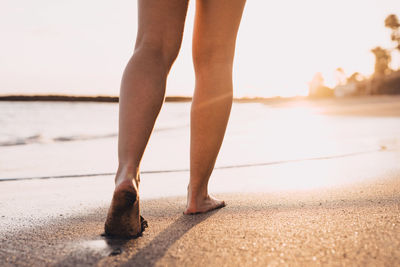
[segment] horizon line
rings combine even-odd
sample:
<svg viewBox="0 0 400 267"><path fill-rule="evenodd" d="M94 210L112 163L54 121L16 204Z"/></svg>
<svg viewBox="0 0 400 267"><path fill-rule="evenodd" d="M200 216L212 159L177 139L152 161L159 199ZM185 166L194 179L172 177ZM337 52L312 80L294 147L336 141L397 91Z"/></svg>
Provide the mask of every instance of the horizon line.
<svg viewBox="0 0 400 267"><path fill-rule="evenodd" d="M5 95L0 95L0 101L32 101L55 102L94 102L115 103L119 103L119 96L101 95L75 95L53 94L9 94ZM285 97L281 96L267 97L256 96L256 97L246 97L234 97L232 101L239 102L255 102L262 101L275 100L279 99L284 100L294 99L307 98L307 96L295 96ZM171 95L165 97L165 102L191 102L193 97L189 96L175 96Z"/></svg>

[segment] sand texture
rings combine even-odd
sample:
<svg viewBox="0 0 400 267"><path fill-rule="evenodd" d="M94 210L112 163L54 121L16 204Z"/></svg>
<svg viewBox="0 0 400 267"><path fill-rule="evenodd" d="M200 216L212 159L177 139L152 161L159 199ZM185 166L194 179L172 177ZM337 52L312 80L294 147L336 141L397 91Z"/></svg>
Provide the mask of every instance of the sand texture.
<svg viewBox="0 0 400 267"><path fill-rule="evenodd" d="M182 214L185 203L185 197L172 197L142 201L142 213L149 223L149 227L140 238L134 240L106 239L102 235L107 206L89 210L84 214L64 217L60 210L60 217L35 222L29 225L29 218L16 220L15 225L25 220L28 224L10 231L3 231L1 235L0 261L3 266L85 266L89 265L110 266L228 266L303 265L327 264L332 265L357 265L394 266L400 264L400 176L398 172L381 177L376 181L338 188L290 192L230 194L218 194L229 203L225 208L206 214L190 216ZM26 191L35 183L26 184ZM51 201L56 205L58 201L53 197Z"/></svg>

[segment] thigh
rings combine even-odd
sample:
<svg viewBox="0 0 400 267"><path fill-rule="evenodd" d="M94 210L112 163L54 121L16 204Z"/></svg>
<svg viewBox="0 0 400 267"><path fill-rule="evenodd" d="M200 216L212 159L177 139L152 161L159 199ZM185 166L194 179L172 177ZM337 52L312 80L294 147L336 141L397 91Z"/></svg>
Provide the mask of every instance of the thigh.
<svg viewBox="0 0 400 267"><path fill-rule="evenodd" d="M136 48L142 45L148 46L165 50L174 50L179 49L182 38L187 10L188 4L188 0L138 0L138 30L136 42Z"/></svg>
<svg viewBox="0 0 400 267"><path fill-rule="evenodd" d="M207 56L219 57L223 57L224 60L233 60L236 38L246 0L197 0L196 5L196 13L193 40L193 57L196 62L201 61L201 58L207 58Z"/></svg>

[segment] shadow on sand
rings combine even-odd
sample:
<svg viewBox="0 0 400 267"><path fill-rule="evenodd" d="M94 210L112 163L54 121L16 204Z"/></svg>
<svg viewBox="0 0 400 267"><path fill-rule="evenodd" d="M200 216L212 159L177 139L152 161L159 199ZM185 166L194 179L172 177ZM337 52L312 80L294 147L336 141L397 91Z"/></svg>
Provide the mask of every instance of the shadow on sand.
<svg viewBox="0 0 400 267"><path fill-rule="evenodd" d="M192 228L204 221L219 211L218 209L204 214L190 215L183 215L161 232L144 247L135 254L131 256L124 266L154 266L158 260L162 258L170 247ZM133 243L128 240L109 238L107 238L106 241L110 249L112 249L111 256L120 254L124 250Z"/></svg>

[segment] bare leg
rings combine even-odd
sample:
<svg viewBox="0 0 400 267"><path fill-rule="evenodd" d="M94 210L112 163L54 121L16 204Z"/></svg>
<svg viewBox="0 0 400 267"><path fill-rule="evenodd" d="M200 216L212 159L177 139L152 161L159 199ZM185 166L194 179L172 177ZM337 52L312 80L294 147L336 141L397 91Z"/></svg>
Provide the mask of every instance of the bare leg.
<svg viewBox="0 0 400 267"><path fill-rule="evenodd" d="M121 84L119 111L119 125L118 148L119 165L115 179L115 190L105 225L105 233L111 235L134 236L141 232L138 189L139 185L139 169L141 160L164 99L167 75L179 51L182 37L187 9L188 0L138 0L139 26L134 53L126 67Z"/></svg>
<svg viewBox="0 0 400 267"><path fill-rule="evenodd" d="M196 84L191 113L191 147L190 182L188 188L188 202L185 214L204 212L225 206L224 202L211 197L208 193L208 184L225 132L232 104L232 69L236 38L244 6L246 0L197 0L195 24L193 40L193 59L196 77Z"/></svg>

